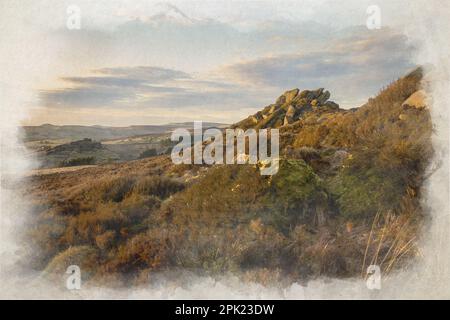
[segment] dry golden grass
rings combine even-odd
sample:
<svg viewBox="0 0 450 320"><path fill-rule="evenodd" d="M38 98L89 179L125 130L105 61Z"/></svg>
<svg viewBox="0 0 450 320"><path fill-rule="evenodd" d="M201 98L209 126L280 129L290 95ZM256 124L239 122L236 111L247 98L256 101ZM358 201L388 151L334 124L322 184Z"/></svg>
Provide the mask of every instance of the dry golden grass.
<svg viewBox="0 0 450 320"><path fill-rule="evenodd" d="M417 244L421 226L420 214L417 207L413 205L409 195L403 201L400 213L396 214L392 212L388 212L384 214L378 213L374 219L367 239L367 243L362 266L362 276L366 275L366 268L370 265L378 265L385 276L387 276L404 262L419 257L419 250Z"/></svg>

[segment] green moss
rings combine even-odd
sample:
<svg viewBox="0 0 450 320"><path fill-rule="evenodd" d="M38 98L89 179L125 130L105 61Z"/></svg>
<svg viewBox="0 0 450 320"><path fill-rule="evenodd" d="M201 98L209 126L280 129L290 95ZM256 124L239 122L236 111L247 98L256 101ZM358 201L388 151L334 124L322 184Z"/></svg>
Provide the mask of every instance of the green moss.
<svg viewBox="0 0 450 320"><path fill-rule="evenodd" d="M295 202L313 201L322 196L320 190L322 186L321 179L314 173L313 169L302 160L283 160L280 164L280 169L277 175L275 175L272 181L273 190L279 198L285 201L294 203Z"/></svg>
<svg viewBox="0 0 450 320"><path fill-rule="evenodd" d="M355 172L350 168L346 168L336 176L330 180L329 189L336 200L341 216L347 219L371 219L378 210L384 211L394 209L399 203L402 196L403 196L405 187L402 183L401 177L395 172L389 171L385 171L380 168L374 168Z"/></svg>
<svg viewBox="0 0 450 320"><path fill-rule="evenodd" d="M313 169L302 160L283 160L280 164L280 169L277 175L273 176L270 193L269 200L270 215L266 217L279 229L285 230L299 223L307 222L313 219L318 207L322 208L327 206L327 195L321 179L314 173Z"/></svg>

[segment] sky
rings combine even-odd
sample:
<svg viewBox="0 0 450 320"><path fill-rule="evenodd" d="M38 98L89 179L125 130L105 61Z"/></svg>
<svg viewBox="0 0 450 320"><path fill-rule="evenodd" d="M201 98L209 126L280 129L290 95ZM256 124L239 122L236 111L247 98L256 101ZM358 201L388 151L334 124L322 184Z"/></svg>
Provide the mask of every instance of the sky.
<svg viewBox="0 0 450 320"><path fill-rule="evenodd" d="M405 1L377 1L381 15L381 29L371 30L366 26L368 8L372 1L358 0L336 1L330 0L300 1L132 1L25 1L20 3L2 0L0 34L9 45L1 62L3 73L0 77L3 86L17 87L30 86L33 93L26 101L28 111L22 122L27 125L56 124L104 125L119 126L168 123L190 121L236 122L272 103L284 92L293 88L306 89L325 88L331 92L331 99L345 108L359 107L382 88L415 67L412 61L414 46L402 32L402 21L409 19ZM71 30L67 26L68 13L67 8L74 4L80 11L80 29ZM16 76L19 66L23 76Z"/></svg>

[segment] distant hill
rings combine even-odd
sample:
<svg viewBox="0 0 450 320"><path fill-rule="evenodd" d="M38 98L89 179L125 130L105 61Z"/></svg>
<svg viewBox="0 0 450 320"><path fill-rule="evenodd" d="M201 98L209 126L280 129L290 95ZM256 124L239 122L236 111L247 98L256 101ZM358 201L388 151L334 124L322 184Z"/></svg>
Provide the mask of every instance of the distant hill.
<svg viewBox="0 0 450 320"><path fill-rule="evenodd" d="M86 138L81 140L75 141L69 143L58 145L47 150L37 153L36 155L39 161L41 167L59 167L108 163L120 160L120 156L116 153L108 149L99 142Z"/></svg>
<svg viewBox="0 0 450 320"><path fill-rule="evenodd" d="M85 138L89 138L98 141L118 139L142 135L167 133L177 128L192 128L192 123L186 123L176 123L164 125L140 125L124 127L92 126L64 125L60 126L58 125L46 124L38 126L23 126L21 134L23 142L41 141L44 140L67 140L72 141L81 140ZM227 125L217 123L211 123L205 122L203 127L223 127Z"/></svg>
<svg viewBox="0 0 450 320"><path fill-rule="evenodd" d="M174 130L180 128L192 129L194 124L186 122L184 123L175 123L164 125L135 126L123 127L85 126L68 125L62 126L47 124L39 126L28 126L22 127L22 137L25 145L30 152L30 156L38 160L37 168L48 168L79 164L99 164L138 159L141 155L153 150L158 154L165 153L172 144L170 140L170 133ZM229 125L217 123L205 122L202 127L207 128L215 127L223 128Z"/></svg>

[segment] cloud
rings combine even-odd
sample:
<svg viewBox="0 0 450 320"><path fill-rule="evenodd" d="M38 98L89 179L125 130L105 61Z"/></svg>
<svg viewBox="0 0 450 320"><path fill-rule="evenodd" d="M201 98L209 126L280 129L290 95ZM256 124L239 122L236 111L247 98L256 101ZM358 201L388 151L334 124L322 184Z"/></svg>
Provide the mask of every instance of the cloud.
<svg viewBox="0 0 450 320"><path fill-rule="evenodd" d="M253 60L224 67L224 73L237 81L250 85L276 87L282 89L297 87L307 89L319 87L325 87L341 99L351 99L356 100L365 99L374 94L383 86L394 80L415 66L411 60L414 50L408 43L406 37L387 29L371 32L366 29L353 28L349 30L345 30L332 41L319 50L295 54L280 55Z"/></svg>
<svg viewBox="0 0 450 320"><path fill-rule="evenodd" d="M175 10L174 14L148 18L142 17L118 25L115 29L96 32L88 29L82 33L58 33L73 46L77 46L77 57L95 57L94 69L87 75L77 75L61 78L64 84L61 88L40 91L41 104L48 108L58 107L60 111L71 109L128 109L137 108L151 112L178 109L180 116L188 116L188 110L203 110L204 116L235 111L238 121L243 108L255 111L271 103L283 92L291 88L310 89L324 87L331 91L333 99L344 107L354 107L362 104L382 87L414 67L410 61L413 49L404 36L387 28L372 32L364 27L351 27L334 31L325 25L316 22L268 21L248 31L237 30L230 25L212 20L191 20L186 24L185 17ZM118 67L104 67L110 65L120 65L130 61L138 65ZM184 22L179 22L180 16Z"/></svg>
<svg viewBox="0 0 450 320"><path fill-rule="evenodd" d="M182 71L150 66L138 66L136 67L127 67L105 68L95 70L96 73L107 75L119 76L127 78L137 79L144 80L154 83L164 82L165 81L175 79L188 79L192 77L190 75Z"/></svg>
<svg viewBox="0 0 450 320"><path fill-rule="evenodd" d="M116 90L110 90L110 88L94 87L83 87L79 88L71 88L51 90L41 91L40 98L44 106L48 107L57 106L65 108L70 107L81 108L95 105L100 106L104 106L117 104L118 101L122 101L131 97L129 92L125 90L120 91Z"/></svg>
<svg viewBox="0 0 450 320"><path fill-rule="evenodd" d="M60 78L70 87L60 89L48 90L44 90L40 92L40 99L45 106L75 107L79 108L88 107L126 107L125 103L133 103L140 95L159 94L168 94L183 91L183 88L163 85L169 81L175 81L181 79L191 79L188 74L180 71L154 67L124 67L120 68L105 68L92 71L97 74L101 76L69 77Z"/></svg>
<svg viewBox="0 0 450 320"><path fill-rule="evenodd" d="M331 91L333 99L345 107L355 107L365 102L369 96L376 94L380 88L415 67L409 60L414 48L409 46L405 37L388 29L371 32L361 28L349 28L335 34L334 39L321 44L321 48L294 54L281 54L233 64L213 70L205 74L192 74L179 70L150 66L103 68L93 70L89 76L65 77L61 79L67 84L66 88L41 91L41 100L47 107L73 108L141 108L149 111L164 108L176 108L182 112L191 108L202 108L206 114L220 110L238 110L244 108L259 108L272 102L284 91L292 88L309 89L324 87Z"/></svg>
<svg viewBox="0 0 450 320"><path fill-rule="evenodd" d="M129 87L140 88L144 87L148 88L153 84L160 84L170 80L185 79L190 79L191 77L186 73L181 71L154 67L142 66L137 67L106 68L94 70L93 72L102 76L70 77L63 77L62 80L69 83L88 86L101 86L106 87L110 86L114 87L115 86L128 88Z"/></svg>
<svg viewBox="0 0 450 320"><path fill-rule="evenodd" d="M179 92L166 96L156 96L142 101L142 105L157 106L163 106L173 108L196 107L205 107L204 112L222 109L237 109L250 104L252 106L257 105L258 97L258 93L251 91L247 91L244 89L233 89L231 90L192 90Z"/></svg>
<svg viewBox="0 0 450 320"><path fill-rule="evenodd" d="M91 71L96 76L81 76L60 78L68 85L64 88L41 91L40 96L43 105L47 107L57 107L61 109L76 108L119 108L128 109L138 107L150 110L162 107L184 109L191 107L205 107L212 111L226 108L231 109L242 107L251 102L259 102L257 94L239 85L220 79L197 78L187 73L176 70L146 66L137 67L104 68Z"/></svg>

